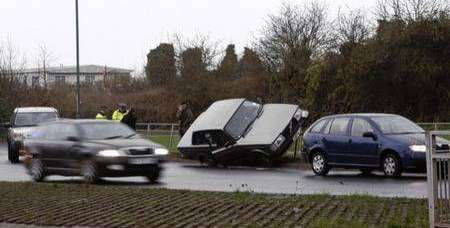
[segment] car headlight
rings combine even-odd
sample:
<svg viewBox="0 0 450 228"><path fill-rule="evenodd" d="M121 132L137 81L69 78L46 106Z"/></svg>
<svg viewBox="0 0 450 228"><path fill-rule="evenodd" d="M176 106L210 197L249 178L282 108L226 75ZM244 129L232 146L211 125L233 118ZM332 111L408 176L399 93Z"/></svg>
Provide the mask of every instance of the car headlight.
<svg viewBox="0 0 450 228"><path fill-rule="evenodd" d="M307 111L303 111L305 110L298 109L294 115L294 118L299 121L302 118L307 118L309 116L309 112Z"/></svg>
<svg viewBox="0 0 450 228"><path fill-rule="evenodd" d="M117 157L125 155L120 151L118 150L101 150L100 152L99 150L98 156L105 157Z"/></svg>
<svg viewBox="0 0 450 228"><path fill-rule="evenodd" d="M280 147L283 143L285 141L285 137L282 135L280 135L275 141L271 147L272 150L275 151L280 148Z"/></svg>
<svg viewBox="0 0 450 228"><path fill-rule="evenodd" d="M412 145L408 147L410 148L410 149L415 152L426 152L426 146L424 145Z"/></svg>
<svg viewBox="0 0 450 228"><path fill-rule="evenodd" d="M170 152L166 149L162 148L157 148L154 150L154 154L157 155L168 155L169 153Z"/></svg>

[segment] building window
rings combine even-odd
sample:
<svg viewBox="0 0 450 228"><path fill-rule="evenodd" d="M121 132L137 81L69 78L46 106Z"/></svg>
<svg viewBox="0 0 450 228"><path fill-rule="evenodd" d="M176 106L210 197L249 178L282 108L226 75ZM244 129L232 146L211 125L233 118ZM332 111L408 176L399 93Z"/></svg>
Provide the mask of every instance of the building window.
<svg viewBox="0 0 450 228"><path fill-rule="evenodd" d="M85 82L89 84L93 84L95 80L95 76L93 75L86 75L85 78Z"/></svg>
<svg viewBox="0 0 450 228"><path fill-rule="evenodd" d="M55 81L57 84L61 84L65 83L65 76L55 76Z"/></svg>
<svg viewBox="0 0 450 228"><path fill-rule="evenodd" d="M39 84L39 76L32 76L32 81L31 82L32 86L38 86Z"/></svg>

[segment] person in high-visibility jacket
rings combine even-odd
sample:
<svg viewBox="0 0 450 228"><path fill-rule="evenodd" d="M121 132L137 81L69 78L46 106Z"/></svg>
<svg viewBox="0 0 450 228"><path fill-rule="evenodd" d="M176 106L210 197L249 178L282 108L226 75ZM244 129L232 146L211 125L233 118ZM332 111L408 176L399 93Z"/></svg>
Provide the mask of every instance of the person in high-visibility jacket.
<svg viewBox="0 0 450 228"><path fill-rule="evenodd" d="M118 106L120 107L115 111L114 112L112 116L112 120L118 122L120 122L123 118L127 111L127 105L123 103L120 103Z"/></svg>
<svg viewBox="0 0 450 228"><path fill-rule="evenodd" d="M99 120L107 120L107 116L106 116L104 111L102 110L96 115L96 119Z"/></svg>

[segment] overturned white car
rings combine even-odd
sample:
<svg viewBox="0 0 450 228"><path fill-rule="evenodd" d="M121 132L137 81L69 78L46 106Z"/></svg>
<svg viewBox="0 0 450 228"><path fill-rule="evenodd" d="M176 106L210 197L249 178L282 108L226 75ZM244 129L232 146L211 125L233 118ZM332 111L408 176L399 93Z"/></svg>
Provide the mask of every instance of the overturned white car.
<svg viewBox="0 0 450 228"><path fill-rule="evenodd" d="M230 99L215 102L195 120L178 144L178 149L184 158L200 160L202 162L211 162L215 164L219 163L223 164L250 162L260 159L270 159L281 155L288 150L291 145L300 135L303 122L308 116L308 112L299 108L298 105L286 104L261 104L242 99Z"/></svg>

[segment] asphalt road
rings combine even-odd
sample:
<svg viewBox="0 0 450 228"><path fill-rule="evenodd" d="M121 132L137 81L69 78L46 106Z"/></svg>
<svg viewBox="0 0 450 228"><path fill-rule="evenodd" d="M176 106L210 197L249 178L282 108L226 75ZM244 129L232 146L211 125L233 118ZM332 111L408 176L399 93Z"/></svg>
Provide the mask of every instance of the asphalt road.
<svg viewBox="0 0 450 228"><path fill-rule="evenodd" d="M123 178L107 178L104 185L123 185L141 187L161 187L173 189L203 190L214 191L247 191L263 193L308 194L328 193L333 195L366 194L387 197L399 197L422 198L427 196L426 178L425 174L407 174L398 179L388 179L378 172L369 176L362 176L358 171L331 171L329 175L325 177L315 176L312 171L292 168L256 168L252 167L216 168L209 168L196 163L179 163L172 162L164 164L165 168L159 184L149 185L144 178L139 177ZM7 153L5 145L0 145L0 181L31 181L21 164L10 164L7 159ZM45 179L50 182L76 183L81 179L53 176Z"/></svg>

